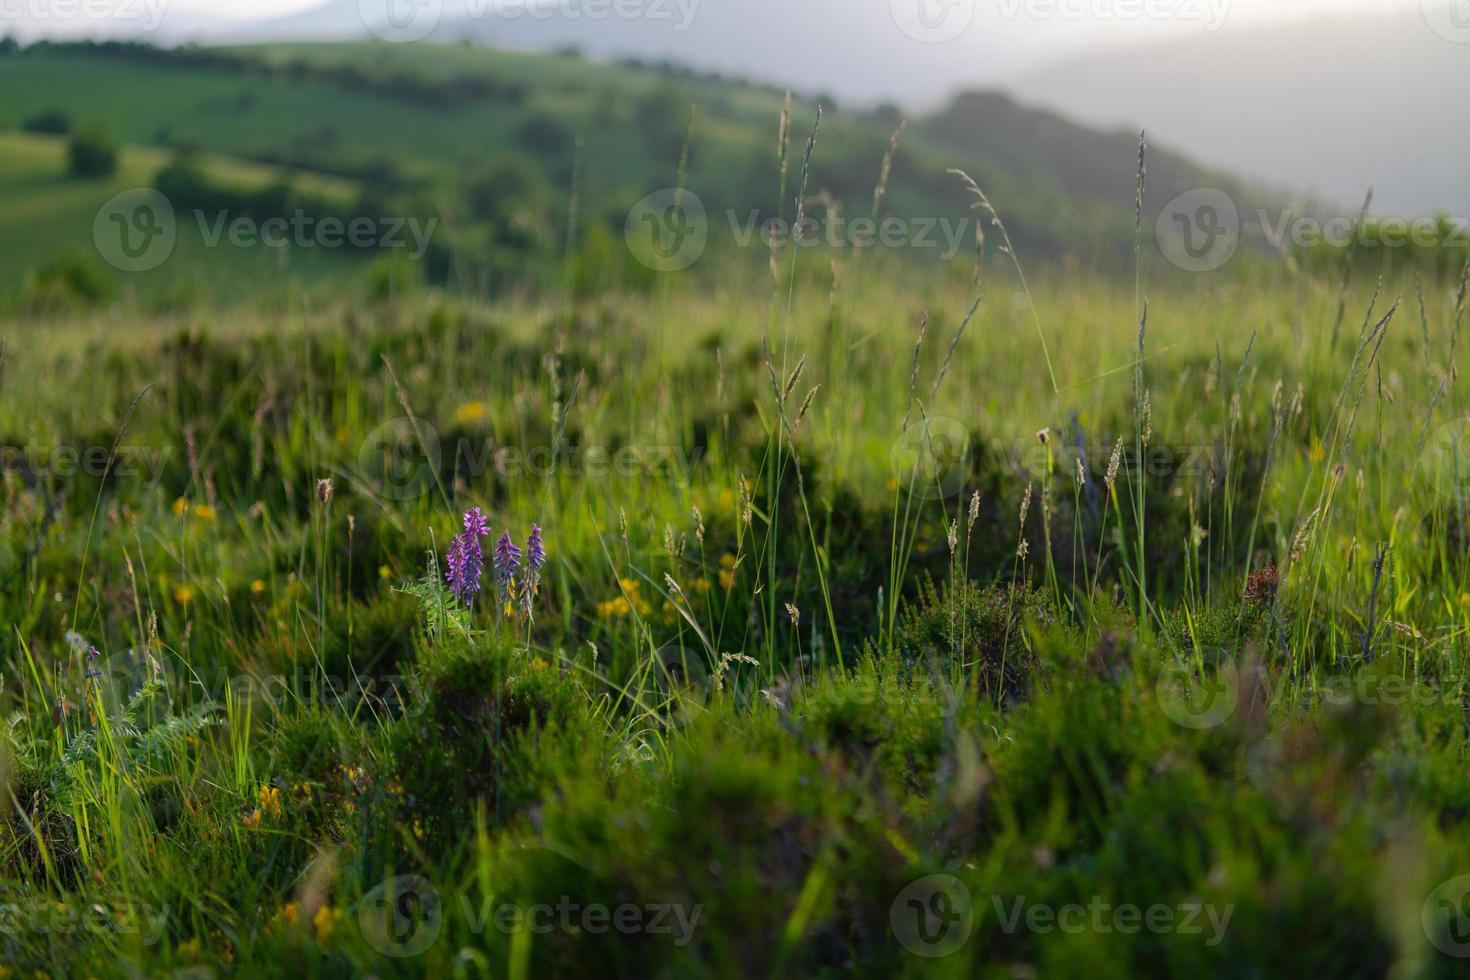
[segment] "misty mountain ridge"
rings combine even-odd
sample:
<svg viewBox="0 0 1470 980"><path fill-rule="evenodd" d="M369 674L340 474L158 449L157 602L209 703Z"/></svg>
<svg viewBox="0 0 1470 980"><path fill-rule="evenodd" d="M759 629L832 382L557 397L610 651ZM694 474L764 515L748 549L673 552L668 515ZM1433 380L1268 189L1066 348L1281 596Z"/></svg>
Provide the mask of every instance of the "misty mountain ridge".
<svg viewBox="0 0 1470 980"><path fill-rule="evenodd" d="M1439 36L1417 12L1396 16L1342 18L1102 52L1066 59L1021 76L1006 87L1026 104L1049 108L1100 126L1148 127L1150 136L1194 157L1251 178L1269 180L1339 209L1356 207L1372 186L1376 214L1470 216L1470 132L1464 127L1464 93L1470 90L1470 48Z"/></svg>

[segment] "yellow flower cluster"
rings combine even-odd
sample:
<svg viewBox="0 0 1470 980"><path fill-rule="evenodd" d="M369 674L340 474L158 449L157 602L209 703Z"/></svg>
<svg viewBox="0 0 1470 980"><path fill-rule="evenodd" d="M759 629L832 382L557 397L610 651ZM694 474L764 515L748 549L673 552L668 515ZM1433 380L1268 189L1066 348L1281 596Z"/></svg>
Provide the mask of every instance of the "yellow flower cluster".
<svg viewBox="0 0 1470 980"><path fill-rule="evenodd" d="M641 582L631 578L623 578L618 581L622 590L621 594L599 604L599 614L604 618L618 618L625 617L636 611L640 617L648 617L653 609L641 593Z"/></svg>
<svg viewBox="0 0 1470 980"><path fill-rule="evenodd" d="M289 902L278 911L269 924L268 929L273 932L295 928L300 922L300 906L298 902Z"/></svg>
<svg viewBox="0 0 1470 980"><path fill-rule="evenodd" d="M311 924L317 945L324 945L328 943L343 915L343 910L324 904L317 908L311 919ZM268 927L271 932L280 932L292 930L301 924L302 910L299 902L292 901L283 906L272 919Z"/></svg>
<svg viewBox="0 0 1470 980"><path fill-rule="evenodd" d="M268 784L263 784L260 789L257 796L258 805L248 814L243 817L243 825L248 829L257 829L262 822L263 817L268 816L274 820L279 820L282 814L280 793L278 789Z"/></svg>
<svg viewBox="0 0 1470 980"><path fill-rule="evenodd" d="M325 904L319 907L312 920L317 945L324 945L329 941L337 923L342 918L342 911Z"/></svg>
<svg viewBox="0 0 1470 980"><path fill-rule="evenodd" d="M730 592L735 583L735 570L737 566L736 556L727 552L720 557L719 583L723 591Z"/></svg>
<svg viewBox="0 0 1470 980"><path fill-rule="evenodd" d="M205 522L213 522L217 516L216 508L206 503L193 503L184 497L178 497L172 505L172 511L175 516L192 515L195 519Z"/></svg>

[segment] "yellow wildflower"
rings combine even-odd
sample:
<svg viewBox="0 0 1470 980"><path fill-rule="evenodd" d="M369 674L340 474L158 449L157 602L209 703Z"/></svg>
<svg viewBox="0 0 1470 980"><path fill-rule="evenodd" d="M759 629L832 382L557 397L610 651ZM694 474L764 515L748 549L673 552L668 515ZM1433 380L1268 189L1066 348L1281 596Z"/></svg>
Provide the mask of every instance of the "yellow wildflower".
<svg viewBox="0 0 1470 980"><path fill-rule="evenodd" d="M263 580L259 579L254 579L250 584L250 589L253 594L259 595L265 591L266 586Z"/></svg>
<svg viewBox="0 0 1470 980"><path fill-rule="evenodd" d="M290 902L283 906L271 921L270 926L272 930L279 928L295 928L300 922L300 908L298 902Z"/></svg>
<svg viewBox="0 0 1470 980"><path fill-rule="evenodd" d="M215 508L208 504L201 503L192 507L192 511L196 519L209 522L215 520L217 515Z"/></svg>
<svg viewBox="0 0 1470 980"><path fill-rule="evenodd" d="M341 910L325 905L321 905L313 917L312 923L315 931L317 945L325 945L329 940L335 928L337 922L342 916Z"/></svg>
<svg viewBox="0 0 1470 980"><path fill-rule="evenodd" d="M625 596L618 596L612 599L599 603L599 613L603 618L624 617L630 614L631 606Z"/></svg>
<svg viewBox="0 0 1470 980"><path fill-rule="evenodd" d="M484 402L473 400L460 404L455 413L455 420L463 425L480 421L486 416L488 409Z"/></svg>
<svg viewBox="0 0 1470 980"><path fill-rule="evenodd" d="M190 504L186 497L177 497L172 506L172 511L175 516L180 516L188 512Z"/></svg>
<svg viewBox="0 0 1470 980"><path fill-rule="evenodd" d="M279 790L269 784L261 786L258 796L261 808L274 819L278 819L281 815L281 806Z"/></svg>
<svg viewBox="0 0 1470 980"><path fill-rule="evenodd" d="M258 827L261 821L261 811L257 808L242 818L243 825L248 829L254 829Z"/></svg>
<svg viewBox="0 0 1470 980"><path fill-rule="evenodd" d="M176 603L183 605L188 605L193 601L195 593L191 587L187 586L176 586L173 591L173 597Z"/></svg>

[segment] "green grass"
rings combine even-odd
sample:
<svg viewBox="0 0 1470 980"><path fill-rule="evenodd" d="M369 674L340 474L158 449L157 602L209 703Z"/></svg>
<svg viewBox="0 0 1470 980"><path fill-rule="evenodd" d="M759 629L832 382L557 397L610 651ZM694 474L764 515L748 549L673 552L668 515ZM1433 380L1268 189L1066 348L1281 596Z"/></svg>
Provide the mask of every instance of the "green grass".
<svg viewBox="0 0 1470 980"><path fill-rule="evenodd" d="M747 262L713 251L693 270L622 286L629 258L604 238L596 289L370 291L362 263L298 271L300 287L264 301L247 256L218 250L198 303L150 303L134 285L114 299L0 319L0 964L8 974L246 976L1461 976L1461 876L1469 874L1470 495L1449 450L1465 451L1464 274L1414 276L1380 255L1243 256L1220 273L1181 277L1140 246L1136 280L1049 255L929 264L882 253L780 250ZM503 603L491 564L473 601L454 597L443 578L465 511L525 543L534 525L549 558L533 593L523 571ZM58 176L62 145L0 136L20 237L63 214L90 222L83 191ZM132 146L98 196L163 162ZM780 199L812 186L798 128ZM213 159L217 179L269 182L269 170Z"/></svg>
<svg viewBox="0 0 1470 980"><path fill-rule="evenodd" d="M239 63L184 63L185 55L104 52L79 46L38 47L0 57L0 81L9 95L0 124L13 129L39 113L59 108L78 125L101 121L117 140L140 146L190 145L226 157L291 165L360 182L392 213L435 213L453 220L460 265L494 264L502 279L522 286L526 267L554 268L562 251L573 190L582 218L617 236L633 203L680 180L702 199L725 236L724 212L776 214L790 205L779 190L774 144L784 95L770 88L558 55L521 54L458 46L363 44L252 45L219 51ZM1132 136L1097 132L1018 106L1000 95L981 95L911 120L897 154L885 202L885 213L931 219L962 216L968 204L963 185L945 172L962 166L1005 203L1020 246L1031 253L1119 265L1126 260ZM897 119L828 105L823 122L823 153L814 160L809 189L849 218L869 215L875 181ZM508 160L523 163L533 184L514 204L528 218L540 246L527 255L491 256L482 239L496 233L496 221L473 211L471 185L489 169ZM1214 186L1231 189L1242 205L1269 198L1158 148L1151 163L1160 187ZM490 79L496 87L471 97L424 100L414 87ZM815 117L816 101L798 95L794 108L794 131L806 132ZM533 121L560 129L562 145L540 144L525 131ZM393 186L375 187L373 175L393 170ZM17 285L14 273L0 275L0 287ZM691 151L681 166L686 131Z"/></svg>
<svg viewBox="0 0 1470 980"><path fill-rule="evenodd" d="M0 281L19 282L44 259L69 250L81 252L100 265L93 239L93 222L102 206L115 195L135 188L152 186L154 175L169 162L169 151L154 147L124 146L116 174L98 179L73 177L67 173L66 140L60 137L0 132L0 163L6 175L0 189ZM283 267L279 251L268 248L234 248L225 238L219 246L209 246L195 214L187 211L176 215L179 239L171 258L154 270L119 276L111 270L104 271L144 297L175 293L183 287L223 302L251 294L267 283L279 283L282 271L315 282L343 281L347 270L361 267L358 261L323 250L310 254L298 250ZM300 173L222 157L206 158L205 169L213 180L240 189L263 188L285 177L298 189L332 200L349 200L355 191L354 183L339 178ZM215 219L206 214L206 226Z"/></svg>
<svg viewBox="0 0 1470 980"><path fill-rule="evenodd" d="M57 937L28 898L9 950L17 967L108 975L208 963L244 971L441 973L468 962L516 975L613 964L614 972L1003 975L1006 963L1133 974L1329 971L1451 976L1416 917L1431 890L1470 860L1458 823L1467 745L1457 718L1470 623L1463 500L1438 491L1415 459L1418 436L1465 412L1453 385L1429 414L1455 327L1453 283L1426 291L1427 340L1396 317L1367 377L1347 384L1354 349L1329 346L1336 274L1259 269L1242 285L1203 281L1151 291L1145 366L1154 475L1123 464L1108 495L1108 449L1133 429L1132 289L1042 274L1032 285L1062 394L1058 405L1024 304L981 304L935 397L927 398L970 290L877 262L843 284L829 313L825 270L799 264L796 301L771 346L807 358L787 412L820 384L797 434L803 508L787 438L781 491L762 473L776 416L758 333L766 305L755 282L668 292L659 306L608 294L581 311L589 329L547 332L566 312L537 303L494 310L434 297L361 310L317 309L288 326L242 313L217 337L157 323L63 324L44 344L8 331L6 377L46 376L41 393L6 382L0 424L20 446L111 446L120 428L123 468L108 484L51 470L11 473L5 533L10 674L12 805L4 873L50 903L169 909L158 936L105 929L88 945ZM521 539L538 522L551 553L531 624L478 602L469 611L417 581L472 504ZM1231 920L1213 934L1006 931L992 904L1088 902L1206 906ZM480 908L566 899L576 905L674 905L700 917L686 938L476 929ZM923 413L957 419L975 440L949 496L914 495L899 440L910 384L911 313L932 311L917 367ZM938 961L909 953L889 914L908 886L932 873L960 882L976 902L970 941ZM384 956L379 883L405 873L429 879L445 903L441 937L414 957ZM402 422L407 469L382 470L373 433L405 409L449 451L426 471ZM1193 728L1200 706L1178 696L1179 669L1239 679L1222 725ZM1242 599L1246 575L1274 561L1283 572L1274 600ZM903 541L898 623L885 622L893 534ZM1088 491L1065 455L1073 412L1088 449ZM67 630L103 651L101 702ZM637 447L636 465L606 473L592 448ZM557 451L558 471L513 464L535 448ZM1147 479L1144 534L1129 522ZM1141 537L1149 592L1134 596ZM1393 545L1381 577L1371 566L1376 543ZM1370 289L1350 286L1348 309L1366 309ZM476 470L488 445L513 454ZM1360 651L1372 604L1371 663ZM1282 922L1305 938L1283 947Z"/></svg>

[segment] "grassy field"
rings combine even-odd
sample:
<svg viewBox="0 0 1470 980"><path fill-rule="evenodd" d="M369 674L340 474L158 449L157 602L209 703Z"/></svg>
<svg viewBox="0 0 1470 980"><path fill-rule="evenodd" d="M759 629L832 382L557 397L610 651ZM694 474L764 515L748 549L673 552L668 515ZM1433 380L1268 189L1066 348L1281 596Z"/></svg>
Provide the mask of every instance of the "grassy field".
<svg viewBox="0 0 1470 980"><path fill-rule="evenodd" d="M177 146L284 169L301 189L309 172L351 182L368 213L438 216L443 224L436 238L455 258L439 282L493 294L524 286L528 268L559 268L569 246L585 246L594 231L619 236L629 210L649 193L681 184L700 196L710 213L777 215L785 206L774 151L785 95L769 88L662 67L597 63L569 55L529 55L476 48L362 43L276 45L176 51L43 44L0 55L0 83L10 95L0 113L0 134L54 110L79 127L100 123L125 146L161 148L163 165ZM1004 97L980 93L908 122L889 177L883 211L902 217L963 216L969 204L963 184L945 172L961 166L1007 206L1019 244L1036 252L1119 269L1128 266L1135 133L1098 133L1019 106ZM852 110L827 103L820 122L824 152L812 159L811 190L828 214L868 217L880 168L903 115L896 108ZM1227 188L1242 203L1272 199L1227 176L1209 172L1158 147L1151 164L1159 205L1186 187ZM0 299L52 253L24 247L33 226L10 220L9 260L0 266ZM805 135L815 123L820 98L796 94L791 132ZM141 148L129 175L150 187ZM572 206L584 227L576 242L567 238ZM255 293L267 291L271 281L250 277ZM54 229L41 229L40 243L59 239ZM81 194L69 195L67 208L80 208ZM0 171L0 195L13 181Z"/></svg>
<svg viewBox="0 0 1470 980"><path fill-rule="evenodd" d="M116 172L103 178L79 178L68 175L64 137L0 132L0 163L6 176L0 183L0 280L23 284L28 274L63 255L96 255L92 228L99 212L114 195L152 185L155 174L169 162L169 151L152 147L124 146ZM148 301L210 298L212 302L230 303L259 292L265 282L279 282L283 272L300 283L341 283L353 265L344 254L321 250L284 256L278 248L233 248L225 237L218 246L208 246L207 233L216 217L206 210L203 222L187 209L175 217L179 238L168 261L157 268L122 277L121 286ZM208 157L202 163L210 178L232 187L256 191L286 177L302 190L331 199L348 200L357 193L353 182L317 174L303 174L224 157Z"/></svg>
<svg viewBox="0 0 1470 980"><path fill-rule="evenodd" d="M1460 383L1467 280L1372 254L1244 257L1218 272L1182 276L1140 240L1130 274L1012 248L1004 197L982 261L925 262L886 251L791 247L588 287L595 253L568 246L550 272L556 286L487 295L460 283L375 292L356 259L306 271L289 300L260 287L240 251L203 250L198 301L152 305L124 273L117 296L85 306L10 309L0 321L0 621L7 625L0 705L0 976L420 976L1461 977L1469 881L1470 403ZM58 248L85 238L100 200L173 157L128 145L116 176L85 187L60 177L62 142L0 133L8 238L52 226ZM776 199L796 202L829 147L783 127ZM215 179L270 185L270 167L213 157ZM1146 235L1152 189L1135 218L1124 187L1121 236ZM353 192L349 177L297 177L320 196ZM607 267L633 264L620 239L603 237Z"/></svg>
<svg viewBox="0 0 1470 980"><path fill-rule="evenodd" d="M1153 293L1141 339L1133 291L1085 277L1033 281L1034 310L1000 269L963 332L973 293L877 265L832 291L823 270L798 267L798 292L736 280L713 292L668 286L655 304L610 295L575 311L539 304L493 310L436 298L196 330L183 324L66 322L40 340L9 331L0 419L8 444L6 520L10 809L3 867L14 886L5 958L18 969L115 976L204 965L250 973L534 975L583 967L639 975L1064 973L1454 975L1452 920L1430 895L1470 862L1458 815L1465 805L1466 499L1443 453L1466 406L1448 378L1464 304L1447 283L1376 330L1404 283L1353 283L1281 270L1241 286L1203 282ZM1093 901L1206 911L1200 931L1005 927L1015 901L1055 908ZM442 584L452 540L471 507L489 523L483 591L465 604ZM522 548L535 524L549 556L532 595L521 572L501 605L490 549L503 530ZM542 929L495 918L562 902L571 924ZM628 930L601 930L585 909L626 907ZM915 893L931 920L903 925Z"/></svg>

